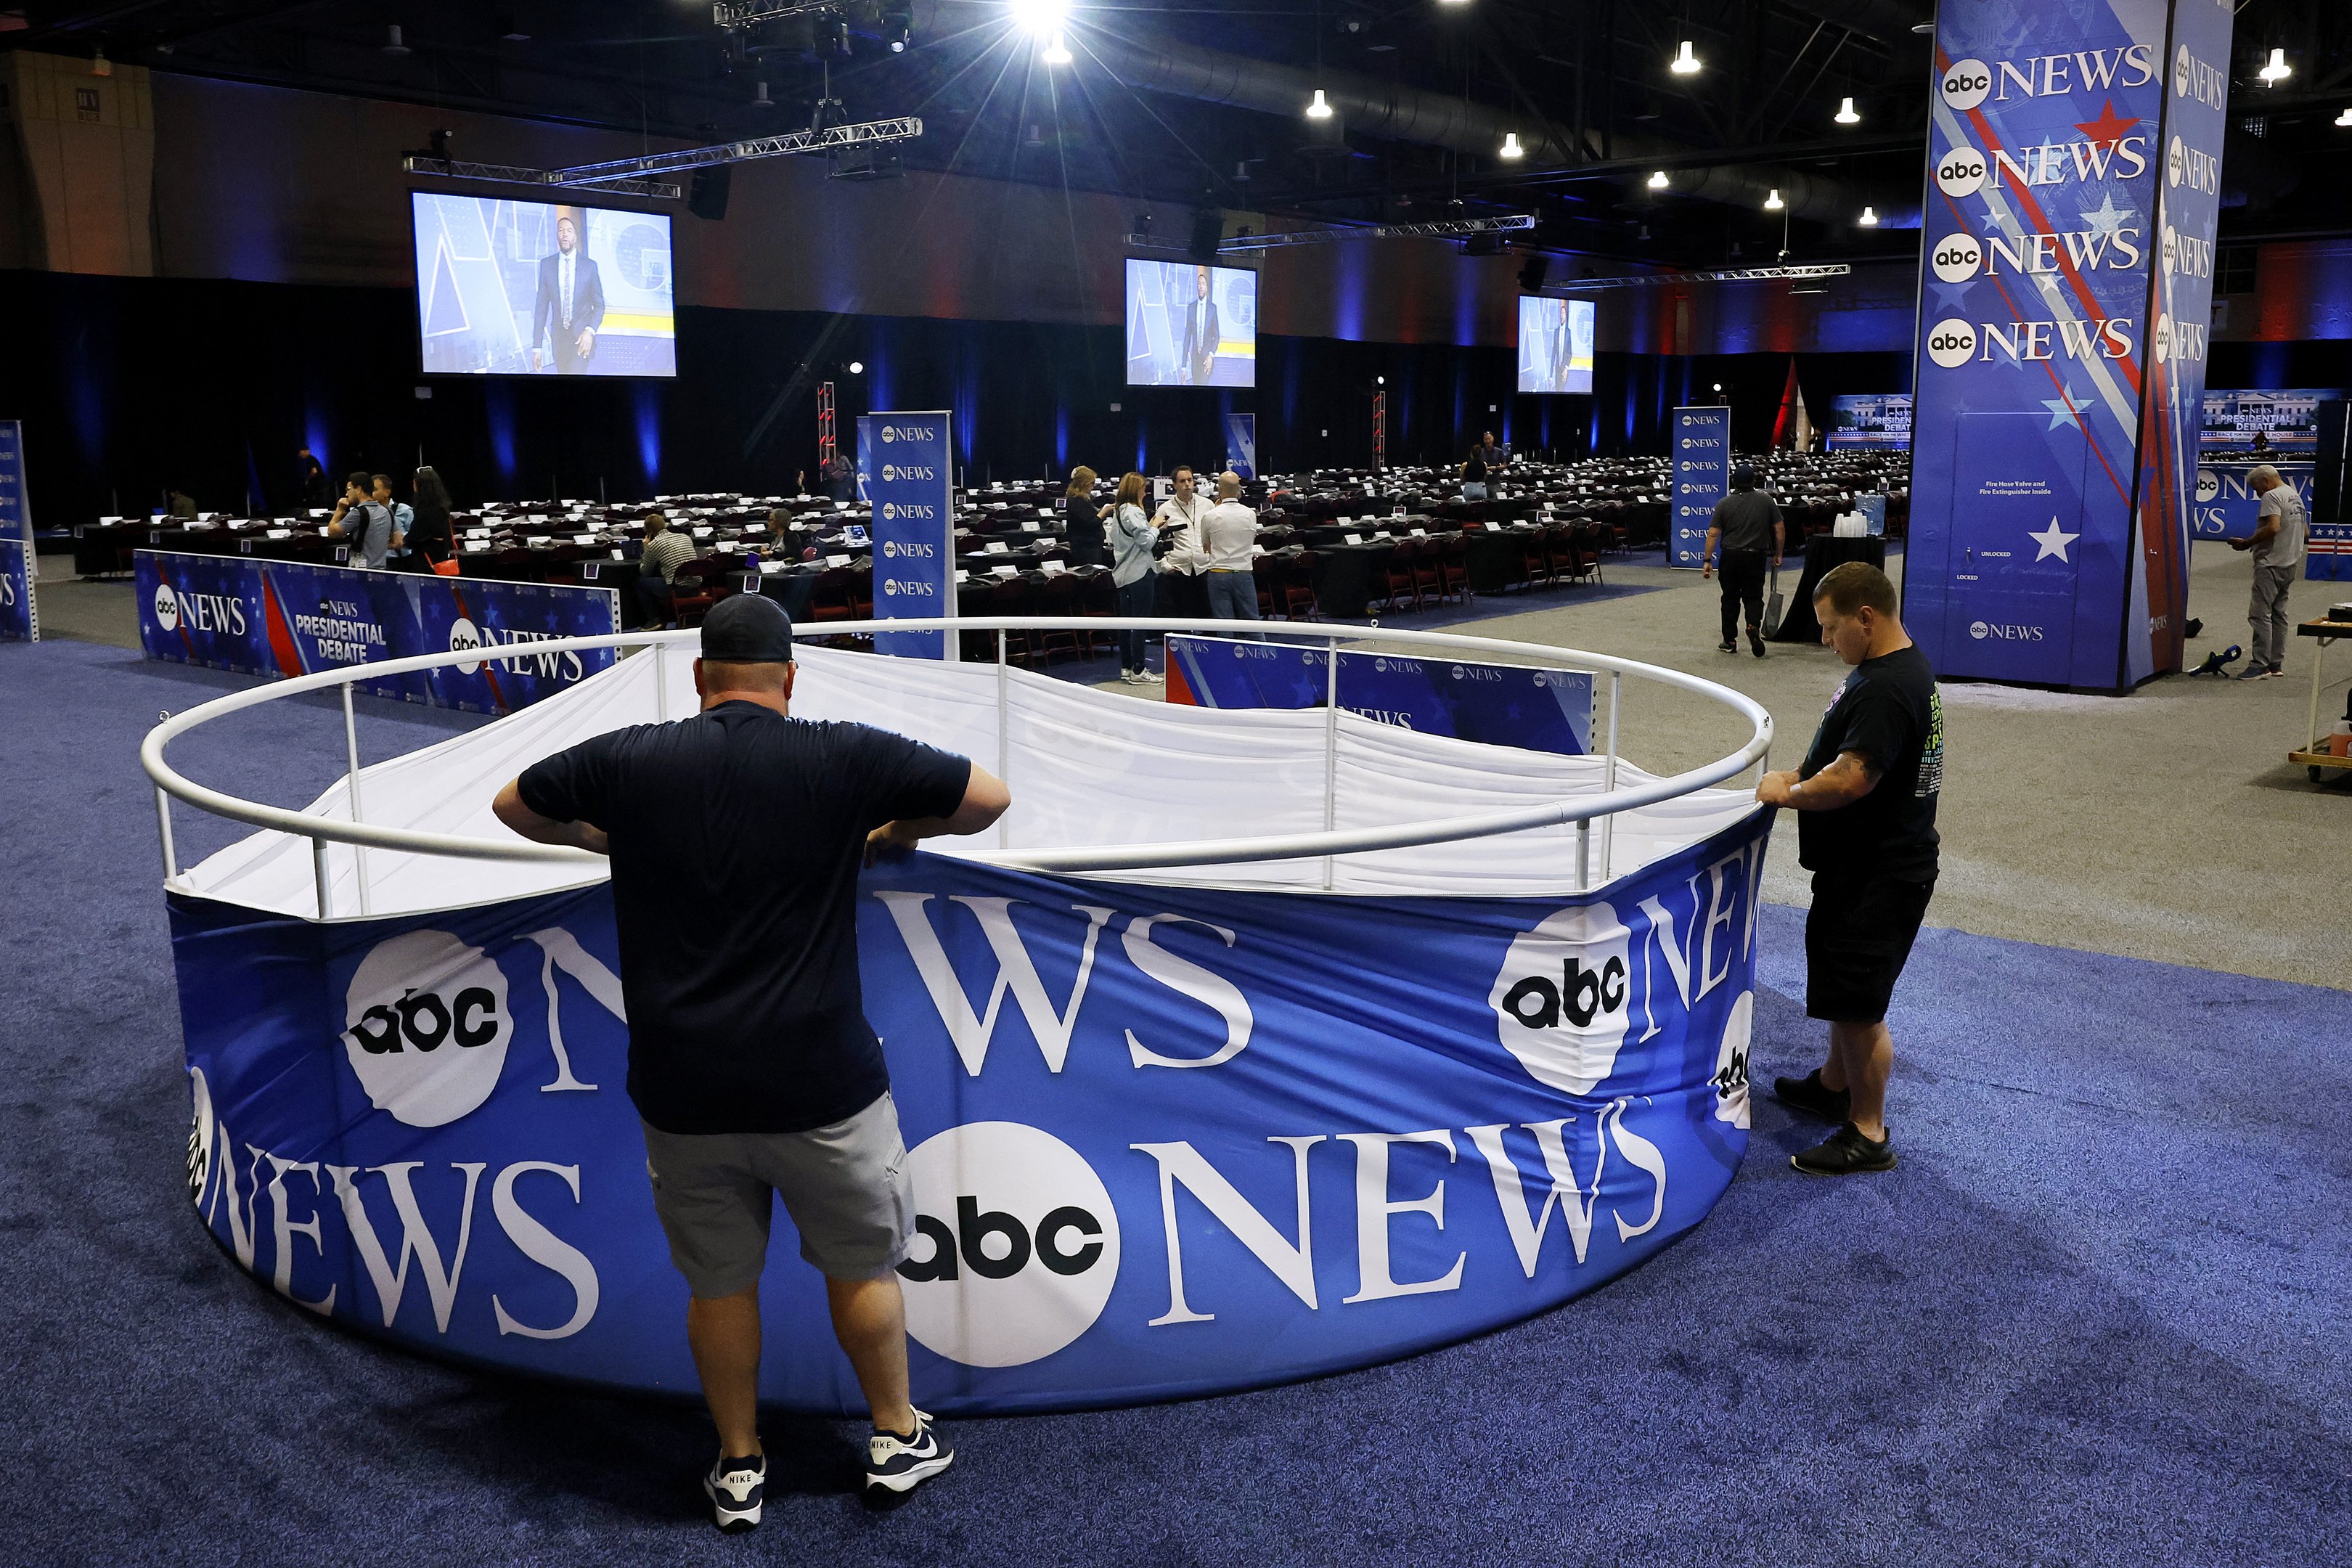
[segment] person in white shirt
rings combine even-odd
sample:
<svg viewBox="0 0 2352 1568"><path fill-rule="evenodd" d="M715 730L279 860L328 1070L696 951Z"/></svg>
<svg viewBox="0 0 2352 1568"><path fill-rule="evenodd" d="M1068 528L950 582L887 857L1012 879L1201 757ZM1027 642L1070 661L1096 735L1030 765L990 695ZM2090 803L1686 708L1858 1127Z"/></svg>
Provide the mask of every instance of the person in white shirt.
<svg viewBox="0 0 2352 1568"><path fill-rule="evenodd" d="M1153 614L1153 547L1159 536L1144 514L1145 481L1139 473L1130 471L1121 479L1114 502L1101 510L1104 532L1114 557L1113 578L1120 616L1145 617ZM1137 629L1118 633L1122 668L1120 679L1129 684L1145 684L1153 679L1147 666L1146 632Z"/></svg>
<svg viewBox="0 0 2352 1568"><path fill-rule="evenodd" d="M1202 517L1199 530L1204 537L1206 584L1212 615L1219 618L1260 619L1253 564L1258 525L1256 511L1240 500L1241 479L1230 469L1218 477L1218 502Z"/></svg>
<svg viewBox="0 0 2352 1568"><path fill-rule="evenodd" d="M1195 472L1189 465L1180 465L1172 474L1173 491L1152 518L1153 524L1161 531L1177 530L1177 542L1163 562L1163 570L1196 574L1204 569L1205 547L1198 528L1210 508L1211 502L1197 493Z"/></svg>

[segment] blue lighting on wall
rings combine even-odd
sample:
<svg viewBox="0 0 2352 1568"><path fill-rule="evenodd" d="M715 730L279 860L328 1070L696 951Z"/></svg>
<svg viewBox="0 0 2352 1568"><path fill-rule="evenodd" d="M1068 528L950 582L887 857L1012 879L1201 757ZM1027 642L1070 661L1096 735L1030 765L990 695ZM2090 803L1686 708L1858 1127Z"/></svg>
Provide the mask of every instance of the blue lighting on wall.
<svg viewBox="0 0 2352 1568"><path fill-rule="evenodd" d="M1058 475L1066 476L1069 468L1068 448L1069 431L1067 405L1057 402L1055 417L1055 460Z"/></svg>
<svg viewBox="0 0 2352 1568"><path fill-rule="evenodd" d="M644 383L634 390L635 417L642 473L649 489L659 484L661 468L661 441L659 400L655 386Z"/></svg>
<svg viewBox="0 0 2352 1568"><path fill-rule="evenodd" d="M961 466L968 469L972 460L977 426L977 411L980 396L976 356L969 353L958 356L963 362L959 365L952 413L955 440Z"/></svg>
<svg viewBox="0 0 2352 1568"><path fill-rule="evenodd" d="M1362 341L1364 307L1367 286L1364 275L1367 264L1369 246L1349 243L1337 247L1333 320L1336 337L1348 341Z"/></svg>
<svg viewBox="0 0 2352 1568"><path fill-rule="evenodd" d="M510 386L495 382L484 386L485 415L492 458L502 489L510 491L517 468L513 401Z"/></svg>
<svg viewBox="0 0 2352 1568"><path fill-rule="evenodd" d="M866 405L868 412L895 409L888 326L886 320L877 319L870 325L870 343L866 366L867 395Z"/></svg>
<svg viewBox="0 0 2352 1568"><path fill-rule="evenodd" d="M314 408L306 408L304 426L306 442L311 453L332 480L336 476L335 467L331 456L328 427L320 412ZM336 486L336 493L340 494L340 486Z"/></svg>

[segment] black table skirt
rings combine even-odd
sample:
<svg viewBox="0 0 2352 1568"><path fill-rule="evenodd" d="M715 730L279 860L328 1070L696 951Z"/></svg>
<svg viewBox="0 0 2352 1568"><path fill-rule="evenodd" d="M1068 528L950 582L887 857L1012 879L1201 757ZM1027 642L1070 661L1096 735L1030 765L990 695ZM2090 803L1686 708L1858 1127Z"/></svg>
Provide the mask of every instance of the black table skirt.
<svg viewBox="0 0 2352 1568"><path fill-rule="evenodd" d="M1818 644L1822 630L1812 609L1813 595L1822 578L1835 566L1852 561L1863 561L1883 570L1885 563L1885 540L1880 537L1842 538L1823 534L1806 542L1801 574L1792 587L1785 563L1780 578L1785 597L1782 621L1771 640L1784 643Z"/></svg>

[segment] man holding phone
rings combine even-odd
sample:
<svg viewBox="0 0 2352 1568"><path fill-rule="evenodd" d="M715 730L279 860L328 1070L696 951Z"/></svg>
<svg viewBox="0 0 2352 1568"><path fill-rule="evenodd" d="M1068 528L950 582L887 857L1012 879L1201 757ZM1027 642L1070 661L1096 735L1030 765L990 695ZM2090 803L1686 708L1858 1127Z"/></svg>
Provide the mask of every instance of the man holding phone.
<svg viewBox="0 0 2352 1568"><path fill-rule="evenodd" d="M767 1471L756 1421L761 1333L759 1298L774 1198L781 1197L801 1236L802 1256L824 1274L834 1329L870 1406L866 1485L901 1494L950 1468L955 1450L911 1401L899 1276L915 1218L904 1147L879 1042L863 1015L855 919L858 870L878 856L902 854L926 837L980 833L1010 805L1006 786L973 763L876 728L793 720L792 622L774 600L738 595L714 607L702 624L695 717L607 732L533 764L498 794L494 812L521 837L609 855L630 1047L627 1089L642 1118L656 1210L690 1292L687 1334L720 1447L702 1485L722 1531L748 1531L760 1521Z"/></svg>

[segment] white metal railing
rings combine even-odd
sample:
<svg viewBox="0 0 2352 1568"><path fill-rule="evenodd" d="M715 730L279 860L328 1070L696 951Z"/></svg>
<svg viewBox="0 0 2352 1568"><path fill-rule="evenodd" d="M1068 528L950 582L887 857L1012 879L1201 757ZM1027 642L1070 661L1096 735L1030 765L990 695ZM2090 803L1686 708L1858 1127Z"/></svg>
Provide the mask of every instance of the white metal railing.
<svg viewBox="0 0 2352 1568"><path fill-rule="evenodd" d="M1577 827L1577 889L1590 889L1591 823L1601 822L1602 866L1606 867L1614 816L1727 781L1754 765L1761 774L1774 733L1769 712L1741 693L1694 675L1611 656L1530 643L1363 625L1150 617L954 616L929 620L832 622L798 629L803 637L971 630L997 632L998 773L1007 772L1008 633L1014 630L1149 631L1321 641L1328 654L1324 832L1054 849L999 848L977 860L1038 872L1081 873L1324 858L1326 889L1331 885L1331 857L1463 840L1570 823ZM1348 642L1379 642L1465 657L1510 656L1608 677L1609 705L1602 791L1598 796L1372 828L1336 829L1338 706L1336 650ZM320 919L333 918L325 845L350 844L359 858L357 915L370 914L364 857L367 848L468 858L602 865L603 857L519 838L484 839L363 823L352 682L483 660L486 649L466 649L352 666L254 687L162 719L142 742L140 763L155 787L165 880L179 876L169 804L174 798L211 814L310 839ZM272 700L331 688L341 689L352 822L341 822L226 795L186 778L165 762L164 750L175 738L215 719ZM1748 721L1751 733L1741 747L1712 763L1625 790L1616 787L1622 681L1628 675L1707 697ZM531 655L646 646L656 662L656 719L667 719L667 648L698 640L699 631L690 628L533 642Z"/></svg>

